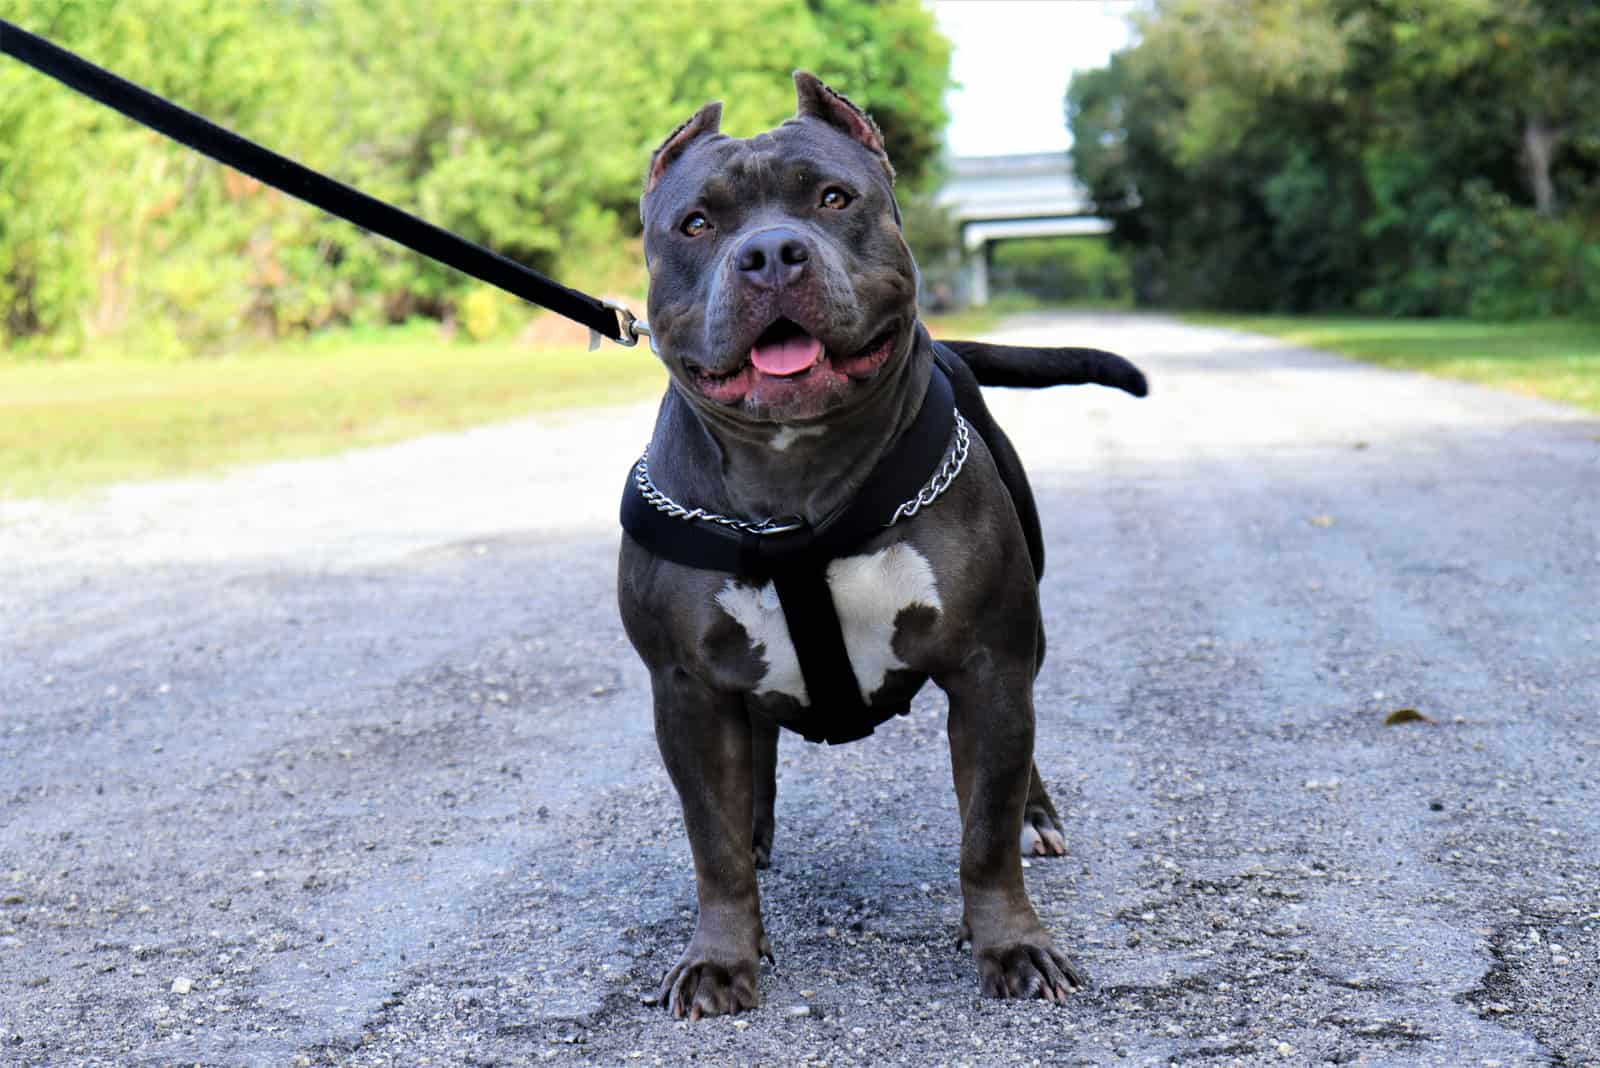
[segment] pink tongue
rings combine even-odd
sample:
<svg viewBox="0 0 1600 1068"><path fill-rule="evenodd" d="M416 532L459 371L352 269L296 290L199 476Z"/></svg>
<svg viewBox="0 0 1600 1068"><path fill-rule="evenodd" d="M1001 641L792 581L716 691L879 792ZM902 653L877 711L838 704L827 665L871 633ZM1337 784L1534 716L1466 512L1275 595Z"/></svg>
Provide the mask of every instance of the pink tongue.
<svg viewBox="0 0 1600 1068"><path fill-rule="evenodd" d="M800 336L769 345L758 345L751 350L751 362L757 369L767 374L779 376L793 375L806 371L820 359L822 348L820 341L810 336Z"/></svg>

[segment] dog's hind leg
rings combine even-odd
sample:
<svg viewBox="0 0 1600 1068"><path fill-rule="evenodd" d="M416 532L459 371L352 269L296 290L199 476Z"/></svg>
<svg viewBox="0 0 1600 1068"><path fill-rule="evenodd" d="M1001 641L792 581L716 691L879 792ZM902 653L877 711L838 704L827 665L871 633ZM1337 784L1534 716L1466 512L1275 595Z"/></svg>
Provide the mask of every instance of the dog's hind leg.
<svg viewBox="0 0 1600 1068"><path fill-rule="evenodd" d="M770 867L775 829L776 760L780 729L774 720L756 713L751 714L751 739L753 763L753 828L752 849L754 864L759 870Z"/></svg>
<svg viewBox="0 0 1600 1068"><path fill-rule="evenodd" d="M1066 856L1066 847L1063 825L1043 783L1035 762L1030 768L1030 781L1025 807L1021 838L1021 850L1024 856Z"/></svg>

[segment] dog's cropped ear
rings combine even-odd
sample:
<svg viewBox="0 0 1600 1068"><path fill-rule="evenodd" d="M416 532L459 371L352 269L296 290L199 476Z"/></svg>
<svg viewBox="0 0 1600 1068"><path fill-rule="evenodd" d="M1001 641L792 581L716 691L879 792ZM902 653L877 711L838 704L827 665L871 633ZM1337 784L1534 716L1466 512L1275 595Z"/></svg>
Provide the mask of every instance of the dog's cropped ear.
<svg viewBox="0 0 1600 1068"><path fill-rule="evenodd" d="M797 69L793 76L797 93L797 117L812 117L820 119L844 133L873 152L879 159L892 184L895 176L885 149L882 134L874 120L864 111L809 72Z"/></svg>
<svg viewBox="0 0 1600 1068"><path fill-rule="evenodd" d="M703 136L719 133L722 103L718 101L706 104L671 133L654 152L647 173L644 192L648 194L658 185L667 168L696 140Z"/></svg>

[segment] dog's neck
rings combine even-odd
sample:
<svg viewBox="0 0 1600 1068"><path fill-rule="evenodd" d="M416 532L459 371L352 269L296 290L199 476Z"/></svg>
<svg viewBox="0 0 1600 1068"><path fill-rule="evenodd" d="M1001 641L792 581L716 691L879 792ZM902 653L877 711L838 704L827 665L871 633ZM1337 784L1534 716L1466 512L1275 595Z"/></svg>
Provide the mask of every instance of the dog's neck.
<svg viewBox="0 0 1600 1068"><path fill-rule="evenodd" d="M815 528L847 506L879 462L915 420L927 389L933 363L930 337L918 323L908 354L887 371L890 376L865 402L835 416L800 427L743 423L696 408L673 389L664 401L651 452L651 470L659 488L683 504L748 520L799 516Z"/></svg>

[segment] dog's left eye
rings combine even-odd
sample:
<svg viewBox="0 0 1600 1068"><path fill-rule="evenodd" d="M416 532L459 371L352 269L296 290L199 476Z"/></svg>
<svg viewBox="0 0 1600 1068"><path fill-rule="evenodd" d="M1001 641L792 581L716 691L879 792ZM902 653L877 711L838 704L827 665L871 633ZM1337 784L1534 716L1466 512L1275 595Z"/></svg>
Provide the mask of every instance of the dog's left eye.
<svg viewBox="0 0 1600 1068"><path fill-rule="evenodd" d="M837 210L841 210L849 205L853 199L850 194L835 186L830 186L822 192L820 203L822 207Z"/></svg>
<svg viewBox="0 0 1600 1068"><path fill-rule="evenodd" d="M680 231L686 235L692 237L698 236L709 228L709 222L702 212L693 212L680 224Z"/></svg>

